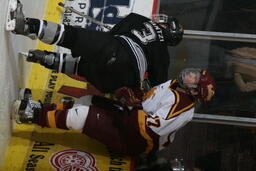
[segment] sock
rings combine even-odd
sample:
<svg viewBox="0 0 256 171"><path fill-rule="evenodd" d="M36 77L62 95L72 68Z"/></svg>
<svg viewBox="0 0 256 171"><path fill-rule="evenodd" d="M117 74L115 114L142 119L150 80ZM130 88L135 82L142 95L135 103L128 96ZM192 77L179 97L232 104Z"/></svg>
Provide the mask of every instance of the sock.
<svg viewBox="0 0 256 171"><path fill-rule="evenodd" d="M55 104L51 104L43 106L43 108L36 111L34 119L34 122L39 125L43 127L57 128L64 129L68 129L68 127L66 125L66 121L68 110L68 109L72 107L74 102L62 102L57 105Z"/></svg>

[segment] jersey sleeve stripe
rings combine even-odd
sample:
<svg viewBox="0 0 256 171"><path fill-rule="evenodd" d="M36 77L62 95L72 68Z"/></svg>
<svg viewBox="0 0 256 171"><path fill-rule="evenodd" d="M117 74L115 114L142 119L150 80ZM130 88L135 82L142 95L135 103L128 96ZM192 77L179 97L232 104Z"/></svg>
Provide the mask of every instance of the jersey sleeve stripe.
<svg viewBox="0 0 256 171"><path fill-rule="evenodd" d="M53 128L57 128L56 124L55 115L56 110L52 110L54 111L49 111L47 114L48 121L49 127Z"/></svg>
<svg viewBox="0 0 256 171"><path fill-rule="evenodd" d="M178 92L174 90L171 89L172 93L173 92L175 96L175 103L170 110L170 111L167 116L166 119L167 120L172 118L182 113L183 112L188 110L192 108L195 104L196 103L192 103L184 107L179 110L177 110L177 108L180 103L180 96Z"/></svg>
<svg viewBox="0 0 256 171"><path fill-rule="evenodd" d="M138 118L140 133L144 138L147 142L147 146L144 152L146 154L148 154L153 148L153 140L146 131L146 118L147 114L142 110L138 110Z"/></svg>
<svg viewBox="0 0 256 171"><path fill-rule="evenodd" d="M192 106L193 108L195 104L193 103L192 103L191 104L185 107L178 111L173 113L169 113L167 119L170 119L182 113L183 112L188 110L192 108Z"/></svg>
<svg viewBox="0 0 256 171"><path fill-rule="evenodd" d="M173 92L175 96L175 101L174 106L173 104L170 110L168 116L167 114L167 119L169 119L169 118L174 116L172 116L174 112L175 110L176 112L176 109L180 101L180 97L178 92L174 90L171 89L172 93Z"/></svg>

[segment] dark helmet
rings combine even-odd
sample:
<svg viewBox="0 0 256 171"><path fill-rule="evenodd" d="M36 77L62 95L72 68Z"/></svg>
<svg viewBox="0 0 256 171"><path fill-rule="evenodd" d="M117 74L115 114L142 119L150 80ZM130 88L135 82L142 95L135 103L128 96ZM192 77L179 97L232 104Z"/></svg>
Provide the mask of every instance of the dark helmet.
<svg viewBox="0 0 256 171"><path fill-rule="evenodd" d="M157 23L161 25L162 24L166 26L166 29L163 30L163 32L165 39L166 43L171 46L175 46L179 44L183 37L183 33L184 33L182 25L180 25L177 19L173 17L168 17L167 15L163 14L155 14L153 15L152 16L152 20Z"/></svg>

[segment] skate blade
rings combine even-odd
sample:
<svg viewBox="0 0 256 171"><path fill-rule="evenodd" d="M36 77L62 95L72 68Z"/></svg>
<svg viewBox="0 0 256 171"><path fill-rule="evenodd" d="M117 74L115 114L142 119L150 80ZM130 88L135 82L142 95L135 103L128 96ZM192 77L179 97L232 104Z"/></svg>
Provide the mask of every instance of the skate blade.
<svg viewBox="0 0 256 171"><path fill-rule="evenodd" d="M19 58L24 58L27 62L27 59L29 55L29 53L27 52L19 52L18 55Z"/></svg>
<svg viewBox="0 0 256 171"><path fill-rule="evenodd" d="M11 12L15 11L17 7L17 0L9 0L8 9L7 9L6 24L6 30L9 31L13 31L15 29L16 19L12 19Z"/></svg>
<svg viewBox="0 0 256 171"><path fill-rule="evenodd" d="M28 57L29 53L27 52L19 52L20 57L21 56Z"/></svg>
<svg viewBox="0 0 256 171"><path fill-rule="evenodd" d="M19 119L19 108L21 104L21 100L16 100L13 102L11 116L11 120L15 120L16 122L17 123L21 123Z"/></svg>

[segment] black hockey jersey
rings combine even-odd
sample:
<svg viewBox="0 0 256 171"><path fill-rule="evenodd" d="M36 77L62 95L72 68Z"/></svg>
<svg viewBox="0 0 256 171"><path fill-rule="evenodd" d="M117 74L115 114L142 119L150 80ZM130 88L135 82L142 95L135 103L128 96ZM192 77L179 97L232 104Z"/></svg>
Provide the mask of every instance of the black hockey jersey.
<svg viewBox="0 0 256 171"><path fill-rule="evenodd" d="M163 28L159 25L150 20L150 19L135 13L131 13L117 24L113 28L110 32L115 35L122 35L128 37L138 44L143 50L146 57L148 68L147 66L148 77L152 87L153 86L166 82L168 78L169 56L167 45L165 42ZM130 49L128 44L123 43Z"/></svg>

